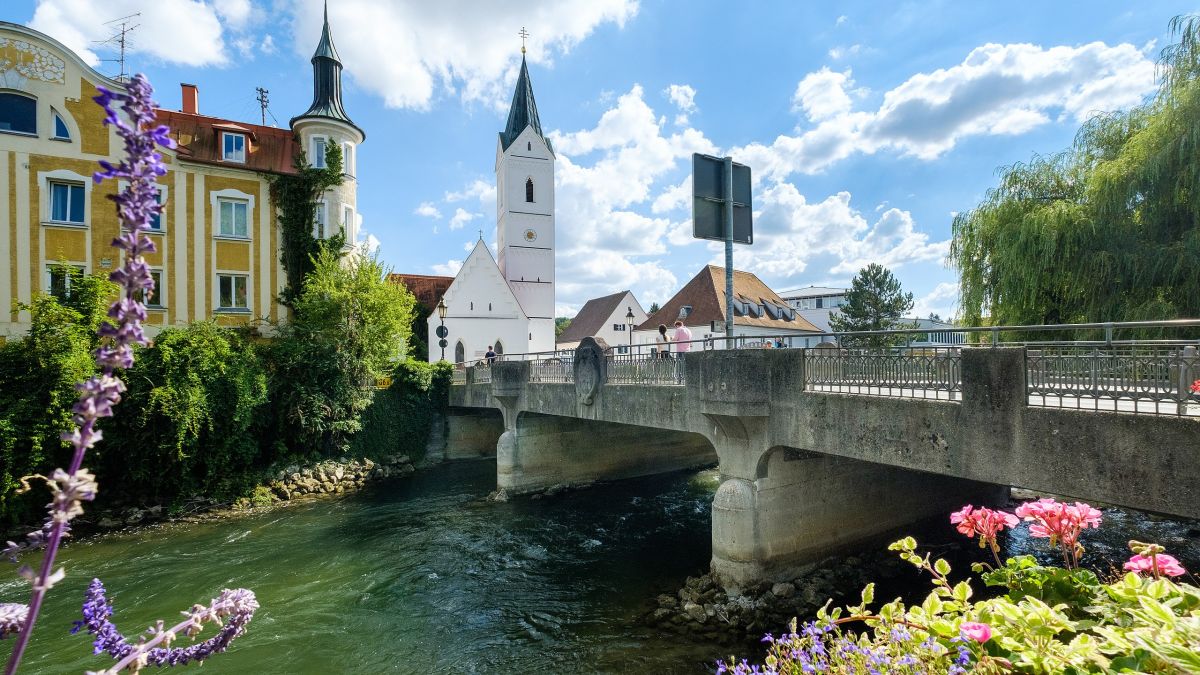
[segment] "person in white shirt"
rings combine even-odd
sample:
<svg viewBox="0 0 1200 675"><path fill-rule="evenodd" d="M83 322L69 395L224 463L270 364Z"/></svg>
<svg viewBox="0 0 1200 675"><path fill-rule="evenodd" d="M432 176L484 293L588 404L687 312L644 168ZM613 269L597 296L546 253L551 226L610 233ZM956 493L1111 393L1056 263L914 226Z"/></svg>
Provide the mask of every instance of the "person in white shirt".
<svg viewBox="0 0 1200 675"><path fill-rule="evenodd" d="M658 334L656 337L656 342L657 354L659 358L670 358L670 340L667 335L667 329L665 324L660 324L658 328Z"/></svg>
<svg viewBox="0 0 1200 675"><path fill-rule="evenodd" d="M691 345L689 341L692 340L692 335L689 329L682 322L677 320L674 325L674 333L672 341L676 343L676 352L683 354L690 351Z"/></svg>

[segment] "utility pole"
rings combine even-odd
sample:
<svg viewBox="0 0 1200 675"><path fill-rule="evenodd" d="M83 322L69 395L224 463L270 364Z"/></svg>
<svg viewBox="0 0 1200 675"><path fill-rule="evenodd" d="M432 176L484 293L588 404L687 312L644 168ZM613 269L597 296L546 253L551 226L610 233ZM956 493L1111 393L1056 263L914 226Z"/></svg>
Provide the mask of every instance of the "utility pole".
<svg viewBox="0 0 1200 675"><path fill-rule="evenodd" d="M260 106L261 116L261 122L262 126L266 126L266 121L265 123L269 102L268 96L270 92L266 89L261 87L256 87L257 96L257 100Z"/></svg>
<svg viewBox="0 0 1200 675"><path fill-rule="evenodd" d="M102 61L119 63L119 71L115 79L124 82L129 78L126 69L126 58L128 48L132 46L132 42L128 36L134 29L138 28L140 24L131 25L131 21L140 16L139 12L104 23L108 26L113 26L113 35L106 40L96 41L97 44L115 46L118 50L120 56L116 59L102 59Z"/></svg>

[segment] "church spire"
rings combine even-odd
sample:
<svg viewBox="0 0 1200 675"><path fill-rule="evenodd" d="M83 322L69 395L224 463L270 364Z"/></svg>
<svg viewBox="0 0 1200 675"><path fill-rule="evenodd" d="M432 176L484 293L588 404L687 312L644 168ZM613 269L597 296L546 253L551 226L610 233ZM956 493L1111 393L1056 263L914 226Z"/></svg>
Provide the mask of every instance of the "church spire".
<svg viewBox="0 0 1200 675"><path fill-rule="evenodd" d="M502 150L506 150L526 128L532 126L535 133L545 141L548 148L551 144L544 136L542 130L524 52L526 48L522 44L522 59L520 71L509 113L505 130L501 132ZM527 35L522 28L522 37L523 41Z"/></svg>
<svg viewBox="0 0 1200 675"><path fill-rule="evenodd" d="M314 117L332 119L349 124L365 137L365 133L354 124L345 112L342 101L341 80L342 63L333 42L328 16L328 7L326 1L321 38L311 60L313 66L314 96L313 102L305 113L291 120L293 126L298 119Z"/></svg>

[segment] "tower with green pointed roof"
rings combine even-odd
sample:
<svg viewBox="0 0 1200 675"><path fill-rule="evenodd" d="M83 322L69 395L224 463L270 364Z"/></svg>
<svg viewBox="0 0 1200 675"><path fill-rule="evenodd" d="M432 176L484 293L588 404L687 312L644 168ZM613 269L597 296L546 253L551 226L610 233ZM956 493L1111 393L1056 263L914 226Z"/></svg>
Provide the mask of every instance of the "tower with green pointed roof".
<svg viewBox="0 0 1200 675"><path fill-rule="evenodd" d="M342 184L327 191L318 205L313 235L319 238L326 238L343 231L349 246L358 239L359 221L356 206L356 163L359 145L365 140L365 133L351 119L345 110L342 97L342 61L333 42L326 3L322 30L317 47L311 59L313 70L313 101L305 112L291 119L290 124L300 143L309 164L318 167L324 166L326 149L336 146L342 150L344 178Z"/></svg>
<svg viewBox="0 0 1200 675"><path fill-rule="evenodd" d="M499 133L496 155L497 217L497 263L529 320L529 351L541 351L554 349L555 255L554 152L550 141L544 136L523 48L522 61L505 128Z"/></svg>

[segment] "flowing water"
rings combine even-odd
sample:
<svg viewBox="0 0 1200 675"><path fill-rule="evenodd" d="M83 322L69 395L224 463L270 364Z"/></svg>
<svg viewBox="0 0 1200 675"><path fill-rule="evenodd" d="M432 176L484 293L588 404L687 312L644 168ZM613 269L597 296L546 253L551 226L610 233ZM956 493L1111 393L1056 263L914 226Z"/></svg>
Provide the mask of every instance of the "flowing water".
<svg viewBox="0 0 1200 675"><path fill-rule="evenodd" d="M70 575L51 592L22 673L81 673L111 664L107 656L92 656L88 634L68 635L88 580L101 577L116 605L115 623L129 635L158 618L171 620L194 602L207 600L224 586L253 588L262 606L244 637L202 666L205 673L615 673L620 672L703 673L730 648L663 633L639 624L656 594L680 588L686 576L706 571L710 550L710 503L716 484L715 471L689 472L609 484L548 499L495 504L482 500L496 482L494 462L446 464L402 480L383 482L345 499L313 502L221 522L157 527L73 544L60 556ZM1105 514L1118 525L1097 546L1121 557L1120 542L1129 537L1164 540L1171 549L1184 549L1185 564L1200 565L1200 550L1188 525L1115 511ZM0 585L0 600L16 600L25 589L13 580ZM1014 552L1037 544L1016 539Z"/></svg>

